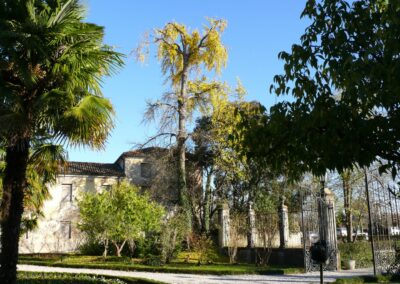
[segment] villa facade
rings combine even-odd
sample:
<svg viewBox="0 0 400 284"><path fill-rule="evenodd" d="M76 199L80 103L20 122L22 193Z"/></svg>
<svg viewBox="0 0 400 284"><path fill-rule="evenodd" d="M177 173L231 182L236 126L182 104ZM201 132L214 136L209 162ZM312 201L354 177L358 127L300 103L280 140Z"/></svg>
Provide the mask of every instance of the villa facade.
<svg viewBox="0 0 400 284"><path fill-rule="evenodd" d="M139 150L126 152L121 155L114 163L103 163L69 162L67 166L57 177L56 183L49 187L51 198L44 203L43 210L44 216L39 221L36 229L25 234L20 237L20 253L64 253L76 251L84 241L84 236L78 227L79 221L79 214L78 201L79 195L83 192L100 192L104 190L109 190L112 185L119 183L124 180L136 185L143 190L148 191L166 205L174 203L176 196L173 192L172 184L170 195L164 193L163 198L159 198L157 191L152 189L152 184L159 182L166 184L173 182L169 178L167 174L154 174L161 171L160 165L167 166L166 162L160 163L160 159L168 159L168 154L166 149L152 147Z"/></svg>

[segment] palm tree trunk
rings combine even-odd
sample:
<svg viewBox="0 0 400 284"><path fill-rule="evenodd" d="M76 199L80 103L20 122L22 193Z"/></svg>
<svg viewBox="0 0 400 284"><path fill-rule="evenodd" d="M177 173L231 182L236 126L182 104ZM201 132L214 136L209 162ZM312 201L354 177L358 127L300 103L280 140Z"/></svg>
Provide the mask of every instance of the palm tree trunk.
<svg viewBox="0 0 400 284"><path fill-rule="evenodd" d="M0 283L7 284L12 284L16 283L16 267L18 260L18 249L20 230L21 219L24 210L23 205L24 191L27 185L26 172L29 155L29 139L24 139L15 144L15 146L7 147L6 152L6 162L5 175L3 181L3 197L1 207L1 243L2 245L0 259Z"/></svg>

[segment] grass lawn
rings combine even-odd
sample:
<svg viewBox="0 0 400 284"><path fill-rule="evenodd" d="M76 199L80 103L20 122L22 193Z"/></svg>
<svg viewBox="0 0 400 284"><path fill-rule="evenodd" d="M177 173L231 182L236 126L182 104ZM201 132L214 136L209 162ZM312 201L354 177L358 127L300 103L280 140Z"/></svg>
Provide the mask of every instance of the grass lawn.
<svg viewBox="0 0 400 284"><path fill-rule="evenodd" d="M102 257L96 256L68 255L61 256L59 255L21 255L19 259L19 264L26 264L50 266L61 267L87 268L100 269L107 269L131 271L167 272L174 273L206 274L221 275L250 274L278 274L299 273L303 272L303 268L285 267L258 267L248 264L236 264L220 263L201 265L200 266L195 263L185 263L179 260L173 263L160 266L153 266L142 264L140 259L132 259L124 257L119 258L115 257L108 257L105 261Z"/></svg>
<svg viewBox="0 0 400 284"><path fill-rule="evenodd" d="M94 283L115 284L140 284L163 283L161 282L153 281L145 279L139 279L123 277L102 276L81 274L61 273L53 273L31 272L18 272L18 278L17 283L20 284L90 284Z"/></svg>
<svg viewBox="0 0 400 284"><path fill-rule="evenodd" d="M352 278L346 278L338 279L333 283L342 284L353 284L372 283L400 283L400 279L399 276L388 276L378 275L377 277L371 276L356 277Z"/></svg>

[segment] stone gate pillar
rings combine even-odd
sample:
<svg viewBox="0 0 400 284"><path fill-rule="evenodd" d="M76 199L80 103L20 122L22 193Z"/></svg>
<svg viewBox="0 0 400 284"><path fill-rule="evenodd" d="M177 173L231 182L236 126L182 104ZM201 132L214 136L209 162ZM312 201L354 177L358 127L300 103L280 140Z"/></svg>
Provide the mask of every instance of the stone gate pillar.
<svg viewBox="0 0 400 284"><path fill-rule="evenodd" d="M339 269L338 261L339 261L337 245L336 228L335 203L335 196L333 192L327 188L321 189L321 200L319 204L319 215L320 223L319 229L320 239L326 241L329 248L331 252L330 263L329 265L331 269Z"/></svg>
<svg viewBox="0 0 400 284"><path fill-rule="evenodd" d="M229 222L230 216L229 207L227 203L223 203L219 205L218 210L218 218L219 230L218 235L219 243L219 247L223 248L229 246L230 227Z"/></svg>
<svg viewBox="0 0 400 284"><path fill-rule="evenodd" d="M288 244L289 236L289 222L288 209L286 205L284 204L285 200L285 196L281 198L281 203L279 207L279 226L280 244L280 248L286 248Z"/></svg>

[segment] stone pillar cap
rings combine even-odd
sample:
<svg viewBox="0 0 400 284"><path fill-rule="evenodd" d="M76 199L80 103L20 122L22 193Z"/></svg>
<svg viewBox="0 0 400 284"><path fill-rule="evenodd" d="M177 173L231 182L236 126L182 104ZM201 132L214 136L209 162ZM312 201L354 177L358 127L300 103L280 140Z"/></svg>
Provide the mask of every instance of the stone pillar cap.
<svg viewBox="0 0 400 284"><path fill-rule="evenodd" d="M229 209L229 206L227 202L220 202L217 206L218 209Z"/></svg>
<svg viewBox="0 0 400 284"><path fill-rule="evenodd" d="M333 191L328 188L324 188L324 194L326 195L330 195L334 196L334 195Z"/></svg>

